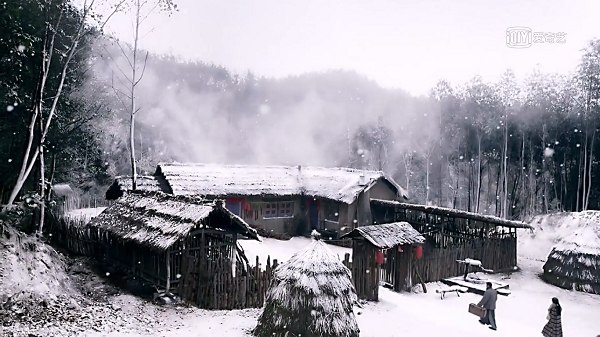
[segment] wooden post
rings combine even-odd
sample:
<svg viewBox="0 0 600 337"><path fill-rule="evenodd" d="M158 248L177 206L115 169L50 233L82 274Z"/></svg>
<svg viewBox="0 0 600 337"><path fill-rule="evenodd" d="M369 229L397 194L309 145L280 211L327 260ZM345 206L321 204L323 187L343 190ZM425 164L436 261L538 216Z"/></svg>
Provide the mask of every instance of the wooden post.
<svg viewBox="0 0 600 337"><path fill-rule="evenodd" d="M237 255L237 233L234 233L233 236L233 242L231 258L232 264L232 276L235 277L236 275Z"/></svg>
<svg viewBox="0 0 600 337"><path fill-rule="evenodd" d="M168 294L170 289L170 276L171 278L170 271L171 273L170 266L170 261L171 249L169 248L166 253L166 285L165 294Z"/></svg>

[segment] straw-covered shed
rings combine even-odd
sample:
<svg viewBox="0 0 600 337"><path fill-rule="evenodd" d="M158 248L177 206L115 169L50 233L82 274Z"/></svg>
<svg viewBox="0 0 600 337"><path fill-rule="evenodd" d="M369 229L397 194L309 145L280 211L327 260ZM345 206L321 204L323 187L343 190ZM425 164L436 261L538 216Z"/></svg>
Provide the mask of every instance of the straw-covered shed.
<svg viewBox="0 0 600 337"><path fill-rule="evenodd" d="M240 256L237 241L239 236L259 240L256 231L248 226L243 220L229 211L218 200L208 202L199 198L168 195L160 192L132 191L117 200L88 224L91 238L98 243L99 253L134 275L139 276L168 291L186 279L213 269L206 268L212 263L218 263L222 268L218 272L232 273L238 260L246 258ZM212 275L203 275L205 280L212 280ZM194 295L193 301L199 301L198 296Z"/></svg>
<svg viewBox="0 0 600 337"><path fill-rule="evenodd" d="M559 243L554 246L549 254L546 262L543 267L543 277L546 282L562 288L591 293L600 294L600 212L587 211L589 212L582 212L570 217L570 233L563 238L559 238Z"/></svg>
<svg viewBox="0 0 600 337"><path fill-rule="evenodd" d="M320 238L319 234L313 231L313 243L295 254L287 261L276 268L267 294L263 311L258 319L258 323L253 332L254 336L263 337L282 337L292 336L315 337L359 337L358 325L353 311L353 307L357 299L350 272L343 264L337 255L332 252Z"/></svg>
<svg viewBox="0 0 600 337"><path fill-rule="evenodd" d="M380 272L383 254L385 250L384 282L391 284L394 291L400 291L412 287L412 270L415 253L413 247L417 247L425 242L425 238L407 222L395 222L397 223L379 224L359 227L341 237L353 240L352 264L351 269L354 282L359 298L374 301L378 301L378 292L382 274Z"/></svg>

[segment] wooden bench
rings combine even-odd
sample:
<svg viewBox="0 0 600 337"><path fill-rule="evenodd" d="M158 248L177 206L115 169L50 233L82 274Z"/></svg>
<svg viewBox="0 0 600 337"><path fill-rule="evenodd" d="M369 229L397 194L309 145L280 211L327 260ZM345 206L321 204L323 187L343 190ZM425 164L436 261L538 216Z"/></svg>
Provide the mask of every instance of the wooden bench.
<svg viewBox="0 0 600 337"><path fill-rule="evenodd" d="M456 285L454 285L449 287L441 289L437 289L436 292L440 294L442 301L444 298L446 293L451 292L455 292L459 298L461 292L464 293L468 291L468 289L469 288Z"/></svg>

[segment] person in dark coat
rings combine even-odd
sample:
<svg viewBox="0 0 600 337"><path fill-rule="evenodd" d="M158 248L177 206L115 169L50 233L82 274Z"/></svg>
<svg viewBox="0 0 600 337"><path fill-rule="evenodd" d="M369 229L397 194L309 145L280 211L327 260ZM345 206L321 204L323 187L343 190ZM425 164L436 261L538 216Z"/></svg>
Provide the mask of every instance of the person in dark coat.
<svg viewBox="0 0 600 337"><path fill-rule="evenodd" d="M548 310L547 319L548 321L543 328L542 333L543 337L563 337L562 328L562 319L561 321L562 308L560 304L558 298L554 297L550 306Z"/></svg>
<svg viewBox="0 0 600 337"><path fill-rule="evenodd" d="M486 290L481 300L477 305L486 309L486 313L485 317L479 320L480 323L486 325L490 325L489 329L495 330L497 329L496 322L495 314L497 298L497 291L492 288L492 283L487 281L486 286Z"/></svg>

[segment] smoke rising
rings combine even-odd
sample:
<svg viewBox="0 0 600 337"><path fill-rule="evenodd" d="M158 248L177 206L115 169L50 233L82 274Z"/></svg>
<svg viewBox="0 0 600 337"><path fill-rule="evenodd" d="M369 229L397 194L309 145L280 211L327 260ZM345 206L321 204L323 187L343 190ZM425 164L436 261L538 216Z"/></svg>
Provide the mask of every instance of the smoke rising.
<svg viewBox="0 0 600 337"><path fill-rule="evenodd" d="M429 130L437 125L430 101L423 98L415 98L400 90L387 90L353 72L335 71L312 73L277 80L246 75L233 74L224 69L211 65L178 61L173 58L150 55L144 76L136 89L137 102L141 110L136 116L140 143L135 145L143 151L151 152L154 160L234 164L344 166L350 166L350 157L362 156L367 149L357 148L354 143L359 127L367 125L376 126L380 120L392 135L385 143L388 163L405 151L421 151L431 136ZM131 68L120 50L113 45L108 44L100 49L103 60L96 62L95 74L102 81L110 84L122 92L127 92L125 75L130 76ZM120 128L120 139L128 139L128 128ZM127 112L123 105L116 105L123 113L123 119L127 123ZM396 168L386 167L388 171Z"/></svg>

